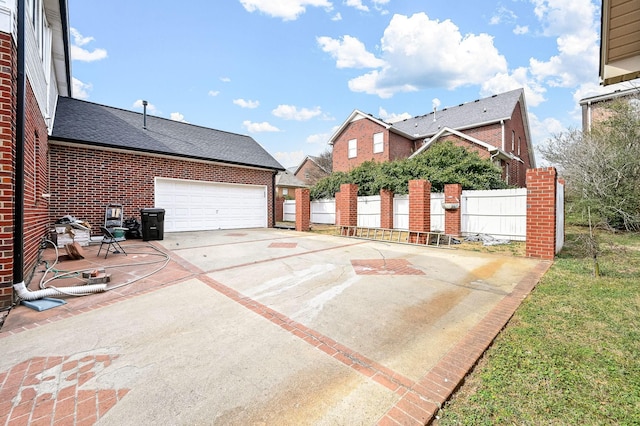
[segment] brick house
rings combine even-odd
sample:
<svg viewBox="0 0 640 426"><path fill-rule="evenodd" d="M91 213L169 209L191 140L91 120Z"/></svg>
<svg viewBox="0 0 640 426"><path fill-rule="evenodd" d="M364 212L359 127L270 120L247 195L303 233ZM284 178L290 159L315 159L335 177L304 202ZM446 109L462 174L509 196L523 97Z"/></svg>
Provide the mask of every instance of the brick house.
<svg viewBox="0 0 640 426"><path fill-rule="evenodd" d="M322 166L320 158L313 156L306 156L294 172L294 176L309 186L313 186L321 179L331 174L331 171Z"/></svg>
<svg viewBox="0 0 640 426"><path fill-rule="evenodd" d="M276 177L276 197L279 198L295 199L295 190L299 188L306 188L309 186L297 178L290 170L285 170L278 173Z"/></svg>
<svg viewBox="0 0 640 426"><path fill-rule="evenodd" d="M633 88L625 90L618 90L611 93L585 98L579 101L582 112L582 131L590 132L593 124L604 120L610 116L610 112L609 107L612 102L619 100L626 101L635 104L635 108L640 111L640 88Z"/></svg>
<svg viewBox="0 0 640 426"><path fill-rule="evenodd" d="M526 186L526 169L535 168L535 160L530 133L523 88L515 90L451 107L394 123L389 123L355 109L351 114L332 136L329 142L333 147L333 171L348 171L366 161L376 161L383 162L406 158L419 154L440 141L449 141L480 153L481 157L490 159L503 169L503 177L507 183L520 187Z"/></svg>
<svg viewBox="0 0 640 426"><path fill-rule="evenodd" d="M0 2L0 42L1 46L0 91L1 95L0 146L2 153L0 189L0 310L11 308L13 301L13 287L28 281L37 263L39 249L56 219L68 214L92 223L92 233L99 233L99 226L103 224L106 205L112 203L124 204L125 217L138 216L140 208L157 207L166 209L164 232L187 230L274 226L275 176L283 167L254 140L249 137L109 107L71 98L71 75L67 0L29 0Z"/></svg>

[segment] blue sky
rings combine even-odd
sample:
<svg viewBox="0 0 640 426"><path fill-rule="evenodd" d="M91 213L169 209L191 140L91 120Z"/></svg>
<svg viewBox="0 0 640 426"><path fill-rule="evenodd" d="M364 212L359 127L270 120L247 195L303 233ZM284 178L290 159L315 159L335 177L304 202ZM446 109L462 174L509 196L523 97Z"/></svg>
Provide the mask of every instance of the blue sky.
<svg viewBox="0 0 640 426"><path fill-rule="evenodd" d="M598 85L600 1L596 0L267 0L193 0L182 2L159 0L69 0L74 97L129 110L142 111L141 100L148 100L150 114L251 136L286 167L296 166L307 155L322 153L333 132L355 108L389 121L430 113L435 106L439 109L518 88L524 88L534 146L542 143L553 134L580 126L579 99L634 86L634 82L605 87Z"/></svg>

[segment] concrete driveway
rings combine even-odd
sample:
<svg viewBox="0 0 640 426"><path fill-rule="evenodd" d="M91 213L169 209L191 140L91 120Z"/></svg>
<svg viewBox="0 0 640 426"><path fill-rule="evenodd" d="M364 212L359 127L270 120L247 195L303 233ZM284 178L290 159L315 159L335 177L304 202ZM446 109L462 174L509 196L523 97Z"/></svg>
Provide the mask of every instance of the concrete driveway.
<svg viewBox="0 0 640 426"><path fill-rule="evenodd" d="M325 425L425 424L449 396L550 265L531 259L351 239L283 230L263 229L170 234L153 244L171 254L171 265L144 281L148 284L117 295L90 295L58 317L37 318L40 314L21 306L12 310L0 334L0 421L21 419L49 424L116 424ZM22 315L34 324L16 326Z"/></svg>

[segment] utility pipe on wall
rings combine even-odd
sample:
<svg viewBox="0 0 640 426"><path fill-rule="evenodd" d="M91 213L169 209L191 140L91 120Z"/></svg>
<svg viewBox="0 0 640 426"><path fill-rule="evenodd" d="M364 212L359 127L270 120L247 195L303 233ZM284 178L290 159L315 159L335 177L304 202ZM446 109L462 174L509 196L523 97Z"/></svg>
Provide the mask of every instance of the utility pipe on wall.
<svg viewBox="0 0 640 426"><path fill-rule="evenodd" d="M23 234L24 226L24 147L26 83L25 68L25 0L18 0L17 33L17 80L16 103L16 129L14 183L15 187L14 192L13 244L13 279L14 285L24 285L24 238Z"/></svg>

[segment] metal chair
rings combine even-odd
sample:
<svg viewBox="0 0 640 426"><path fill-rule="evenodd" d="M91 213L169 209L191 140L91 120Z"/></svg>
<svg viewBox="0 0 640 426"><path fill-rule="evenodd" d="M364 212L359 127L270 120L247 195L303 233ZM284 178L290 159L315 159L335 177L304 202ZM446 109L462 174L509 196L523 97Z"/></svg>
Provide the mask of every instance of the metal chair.
<svg viewBox="0 0 640 426"><path fill-rule="evenodd" d="M109 252L113 247L113 253L123 253L127 255L126 251L122 248L119 242L127 240L123 237L115 237L110 230L103 226L100 227L103 234L103 238L97 256L99 256L103 246L107 244L105 259L107 258Z"/></svg>

